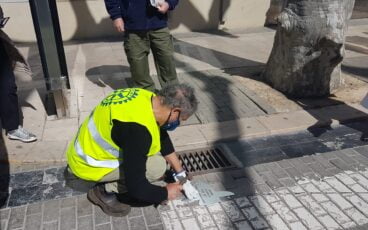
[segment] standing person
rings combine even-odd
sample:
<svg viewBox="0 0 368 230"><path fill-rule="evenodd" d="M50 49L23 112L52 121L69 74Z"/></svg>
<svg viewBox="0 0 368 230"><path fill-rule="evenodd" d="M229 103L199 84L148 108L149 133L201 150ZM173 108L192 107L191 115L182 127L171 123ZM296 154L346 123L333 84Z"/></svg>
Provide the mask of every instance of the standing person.
<svg viewBox="0 0 368 230"><path fill-rule="evenodd" d="M113 216L126 216L130 211L130 206L118 200L117 194L140 201L157 204L174 199L181 194L182 185L177 183L169 183L164 187L151 184L162 178L167 168L167 162L176 173L176 178L188 178L177 156L167 131L171 131L180 125L180 121L185 121L195 112L198 103L192 88L183 84L168 84L157 95L147 90L136 88L120 89L115 91L104 99L95 108L91 114L82 124L75 138L69 145L67 152L68 170L75 176L86 181L97 182L96 186L89 190L87 197L93 204L97 205L107 214Z"/></svg>
<svg viewBox="0 0 368 230"><path fill-rule="evenodd" d="M15 81L14 70L15 66L18 61L22 63L27 66L26 62L22 56L12 43L11 39L5 34L2 29L6 23L9 18L4 18L4 14L0 5L0 117L2 126L6 131L7 135L9 139L18 140L25 142L32 142L37 140L36 136L26 130L20 125L19 112L18 98L17 93L17 87Z"/></svg>
<svg viewBox="0 0 368 230"><path fill-rule="evenodd" d="M173 54L174 52L172 37L167 26L167 21L168 17L167 12L174 9L178 3L178 0L105 0L105 4L108 12L113 22L115 29L119 32L124 32L124 47L128 61L130 65L130 71L136 87L154 91L155 87L154 83L149 73L148 56L151 48L153 55L159 81L162 87L170 83L178 83Z"/></svg>

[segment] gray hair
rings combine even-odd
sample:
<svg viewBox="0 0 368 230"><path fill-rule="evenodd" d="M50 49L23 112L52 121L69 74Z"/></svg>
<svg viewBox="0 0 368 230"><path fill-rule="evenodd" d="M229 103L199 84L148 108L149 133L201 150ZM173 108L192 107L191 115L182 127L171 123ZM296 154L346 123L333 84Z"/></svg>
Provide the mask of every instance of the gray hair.
<svg viewBox="0 0 368 230"><path fill-rule="evenodd" d="M198 105L198 102L196 98L194 93L194 89L190 86L186 84L169 84L156 94L162 98L162 103L167 106L171 108L180 108L183 115L188 117L192 115L197 109Z"/></svg>

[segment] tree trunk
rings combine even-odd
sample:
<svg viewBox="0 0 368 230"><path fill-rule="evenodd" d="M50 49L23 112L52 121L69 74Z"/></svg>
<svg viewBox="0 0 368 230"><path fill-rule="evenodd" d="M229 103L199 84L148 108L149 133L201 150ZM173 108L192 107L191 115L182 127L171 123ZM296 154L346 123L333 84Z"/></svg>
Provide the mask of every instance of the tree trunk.
<svg viewBox="0 0 368 230"><path fill-rule="evenodd" d="M347 23L351 16L354 4L354 0L288 0L284 9L278 18L278 26L274 42L273 48L263 75L264 79L276 89L290 96L297 97L324 96L329 95L338 89L344 83L341 74L340 64L343 59L345 35L347 28Z"/></svg>
<svg viewBox="0 0 368 230"><path fill-rule="evenodd" d="M285 6L286 0L270 0L270 6L266 14L265 26L272 26L277 25L277 19L280 13L281 13Z"/></svg>

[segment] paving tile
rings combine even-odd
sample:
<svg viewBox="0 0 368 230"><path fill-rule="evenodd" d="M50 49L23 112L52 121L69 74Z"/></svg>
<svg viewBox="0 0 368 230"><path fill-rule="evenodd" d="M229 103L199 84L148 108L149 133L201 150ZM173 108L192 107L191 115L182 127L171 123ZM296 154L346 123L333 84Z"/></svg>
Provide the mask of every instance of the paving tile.
<svg viewBox="0 0 368 230"><path fill-rule="evenodd" d="M138 216L136 217L128 218L129 228L133 230L145 230L146 228L146 224L144 219L143 216Z"/></svg>
<svg viewBox="0 0 368 230"><path fill-rule="evenodd" d="M60 204L61 208L74 207L76 206L76 198L74 197L68 197L70 198L65 198L61 200Z"/></svg>
<svg viewBox="0 0 368 230"><path fill-rule="evenodd" d="M189 229L200 230L200 228L195 218L189 218L191 219L186 219L182 220L182 222L184 229Z"/></svg>
<svg viewBox="0 0 368 230"><path fill-rule="evenodd" d="M143 210L142 208L134 207L135 208L131 208L131 210L128 216L129 218L138 216L142 216L143 214L142 210Z"/></svg>
<svg viewBox="0 0 368 230"><path fill-rule="evenodd" d="M344 197L337 193L332 193L330 194L330 193L326 195L330 198L331 202L332 201L336 204L342 209L347 209L352 207L352 205L345 199L344 198Z"/></svg>
<svg viewBox="0 0 368 230"><path fill-rule="evenodd" d="M307 195L303 196L299 196L298 199L302 204L303 202L304 207L305 207L312 213L316 216L322 216L327 214L325 210L315 201L314 202L313 198Z"/></svg>
<svg viewBox="0 0 368 230"><path fill-rule="evenodd" d="M106 223L106 224L97 225L95 226L95 230L111 230L111 224L110 223Z"/></svg>
<svg viewBox="0 0 368 230"><path fill-rule="evenodd" d="M283 186L274 175L273 173L269 172L264 172L259 174L261 175L261 176L268 186L269 186L274 189L277 188L283 187Z"/></svg>
<svg viewBox="0 0 368 230"><path fill-rule="evenodd" d="M242 209L243 212L246 217L250 222L255 229L260 229L268 227L268 225L264 218L260 215L254 207L250 207Z"/></svg>
<svg viewBox="0 0 368 230"><path fill-rule="evenodd" d="M341 229L340 225L330 216L329 215L325 215L323 216L319 216L318 219L327 229L332 229L330 230L337 229Z"/></svg>
<svg viewBox="0 0 368 230"><path fill-rule="evenodd" d="M89 216L84 216L78 217L77 224L78 222L77 228L78 226L78 230L89 230L93 229L93 219L92 215L87 215Z"/></svg>
<svg viewBox="0 0 368 230"><path fill-rule="evenodd" d="M198 207L194 207L193 210L195 216L196 216L201 228L214 227L215 225L215 224L210 214L206 209L205 207L200 207L200 206Z"/></svg>
<svg viewBox="0 0 368 230"><path fill-rule="evenodd" d="M23 158L23 162L64 162L66 161L65 156L65 152L67 145L67 141L62 140L58 141L42 141L36 142L35 146L34 146L29 154Z"/></svg>
<svg viewBox="0 0 368 230"><path fill-rule="evenodd" d="M288 190L284 189L281 189L277 191L278 195L286 202L291 209L293 209L297 208L302 207L302 204L296 199L294 195L291 194Z"/></svg>
<svg viewBox="0 0 368 230"><path fill-rule="evenodd" d="M60 211L60 230L66 230L75 229L76 227L76 208L74 207L68 207L66 208L62 208Z"/></svg>
<svg viewBox="0 0 368 230"><path fill-rule="evenodd" d="M25 221L25 225L28 230L39 230L41 227L42 221L42 217L41 213L37 213L39 214L27 215Z"/></svg>
<svg viewBox="0 0 368 230"><path fill-rule="evenodd" d="M43 171L39 170L35 171L29 172L24 172L13 174L10 177L10 182L9 186L13 189L24 188L34 186L38 186L42 184L43 175Z"/></svg>
<svg viewBox="0 0 368 230"><path fill-rule="evenodd" d="M259 117L258 120L273 133L288 132L295 130L299 130L305 128L307 128L313 125L318 121L316 118L306 111L296 111L286 114L288 115L282 114L267 116Z"/></svg>
<svg viewBox="0 0 368 230"><path fill-rule="evenodd" d="M298 219L296 216L286 204L282 201L278 201L270 204L276 211L277 209L277 214L278 214L288 223L296 222Z"/></svg>
<svg viewBox="0 0 368 230"><path fill-rule="evenodd" d="M307 228L300 222L293 222L295 223L290 223L290 228L293 229L303 230L307 230Z"/></svg>
<svg viewBox="0 0 368 230"><path fill-rule="evenodd" d="M366 216L368 217L368 203L364 201L356 195L351 195L353 196L345 196L345 198L351 202L354 206Z"/></svg>
<svg viewBox="0 0 368 230"><path fill-rule="evenodd" d="M42 212L42 203L40 202L36 203L30 204L27 206L26 216L27 215L37 214Z"/></svg>
<svg viewBox="0 0 368 230"><path fill-rule="evenodd" d="M272 229L283 230L288 230L289 228L285 223L280 217L280 216L276 214L271 214L273 215L265 216L265 217L269 224L272 228Z"/></svg>
<svg viewBox="0 0 368 230"><path fill-rule="evenodd" d="M97 225L109 223L111 222L111 217L107 215L97 206L93 206L94 214L94 218L95 222L94 220L95 225Z"/></svg>
<svg viewBox="0 0 368 230"><path fill-rule="evenodd" d="M10 214L8 225L9 230L10 229L13 229L20 228L24 226L25 216L26 207L24 206L20 207L13 208L11 209Z"/></svg>
<svg viewBox="0 0 368 230"><path fill-rule="evenodd" d="M78 129L78 119L76 118L69 118L71 119L66 119L47 121L46 119L44 131L42 138L43 141L56 141L63 140L70 141L75 135Z"/></svg>
<svg viewBox="0 0 368 230"><path fill-rule="evenodd" d="M262 196L256 195L258 196L250 196L249 199L262 215L266 216L267 215L273 214L276 212L273 209L266 201Z"/></svg>
<svg viewBox="0 0 368 230"><path fill-rule="evenodd" d="M368 218L362 214L359 210L355 208L350 208L352 209L345 210L345 212L347 215L348 216L359 225L363 225L368 223Z"/></svg>
<svg viewBox="0 0 368 230"><path fill-rule="evenodd" d="M177 216L175 212L176 211L164 211L166 212L161 212L162 221L163 221L166 230L174 230L179 229L179 230L183 229L182 225ZM214 224L209 214L207 215L209 216L202 220L207 222L200 222L201 218L200 220L198 217L199 223L203 224L201 226L205 223L205 226L210 220L212 222L212 226L214 226ZM202 215L201 217L203 217ZM210 219L207 219L208 218Z"/></svg>
<svg viewBox="0 0 368 230"><path fill-rule="evenodd" d="M35 186L24 188L18 188L13 190L9 198L9 201L8 206L10 207L24 205L33 202L41 201L43 196L43 192L48 187L44 185L37 185L39 186Z"/></svg>
<svg viewBox="0 0 368 230"><path fill-rule="evenodd" d="M228 216L224 213L217 212L212 214L213 218L215 221L217 225L221 229L232 229L233 227L232 223Z"/></svg>
<svg viewBox="0 0 368 230"><path fill-rule="evenodd" d="M321 203L325 210L328 210L329 215L331 215L339 224L343 224L351 221L349 217L340 210L336 205L329 201L327 202Z"/></svg>
<svg viewBox="0 0 368 230"><path fill-rule="evenodd" d="M250 224L246 221L239 221L241 222L237 222L233 225L235 225L236 229L243 230L251 230L253 229Z"/></svg>
<svg viewBox="0 0 368 230"><path fill-rule="evenodd" d="M237 206L235 202L233 201L224 201L226 202L221 202L221 204L223 208L233 223L234 222L239 221L244 219L244 216L241 211Z"/></svg>
<svg viewBox="0 0 368 230"><path fill-rule="evenodd" d="M164 226L161 224L158 225L148 226L148 230L164 230Z"/></svg>
<svg viewBox="0 0 368 230"><path fill-rule="evenodd" d="M151 206L143 208L143 212L147 225L153 225L161 223L161 221L159 213L156 208L152 207L154 206Z"/></svg>
<svg viewBox="0 0 368 230"><path fill-rule="evenodd" d="M298 208L293 210L303 223L305 225L309 228L312 229L324 229L324 228L320 223L309 211L304 208Z"/></svg>
<svg viewBox="0 0 368 230"><path fill-rule="evenodd" d="M52 222L43 223L42 229L45 230L57 230L58 228L58 222L56 221Z"/></svg>
<svg viewBox="0 0 368 230"><path fill-rule="evenodd" d="M92 215L92 205L88 200L86 196L87 195L82 195L84 196L78 196L77 201L77 213L78 217L89 215Z"/></svg>
<svg viewBox="0 0 368 230"><path fill-rule="evenodd" d="M235 201L237 205L241 208L247 207L251 207L252 205L248 198L246 197L238 197L240 198L235 198Z"/></svg>
<svg viewBox="0 0 368 230"><path fill-rule="evenodd" d="M59 219L60 208L59 207L59 200L51 200L43 203L43 221L46 222L54 221Z"/></svg>

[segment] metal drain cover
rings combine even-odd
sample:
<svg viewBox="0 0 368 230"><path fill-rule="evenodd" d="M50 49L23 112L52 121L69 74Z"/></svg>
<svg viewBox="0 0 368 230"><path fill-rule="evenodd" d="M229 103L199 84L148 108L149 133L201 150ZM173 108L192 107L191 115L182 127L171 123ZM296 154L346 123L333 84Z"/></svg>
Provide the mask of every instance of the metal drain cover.
<svg viewBox="0 0 368 230"><path fill-rule="evenodd" d="M222 145L215 147L198 149L186 151L178 152L178 157L181 162L184 169L194 175L204 174L206 173L224 171L230 169L238 168L242 166L241 162L236 158L226 146Z"/></svg>

